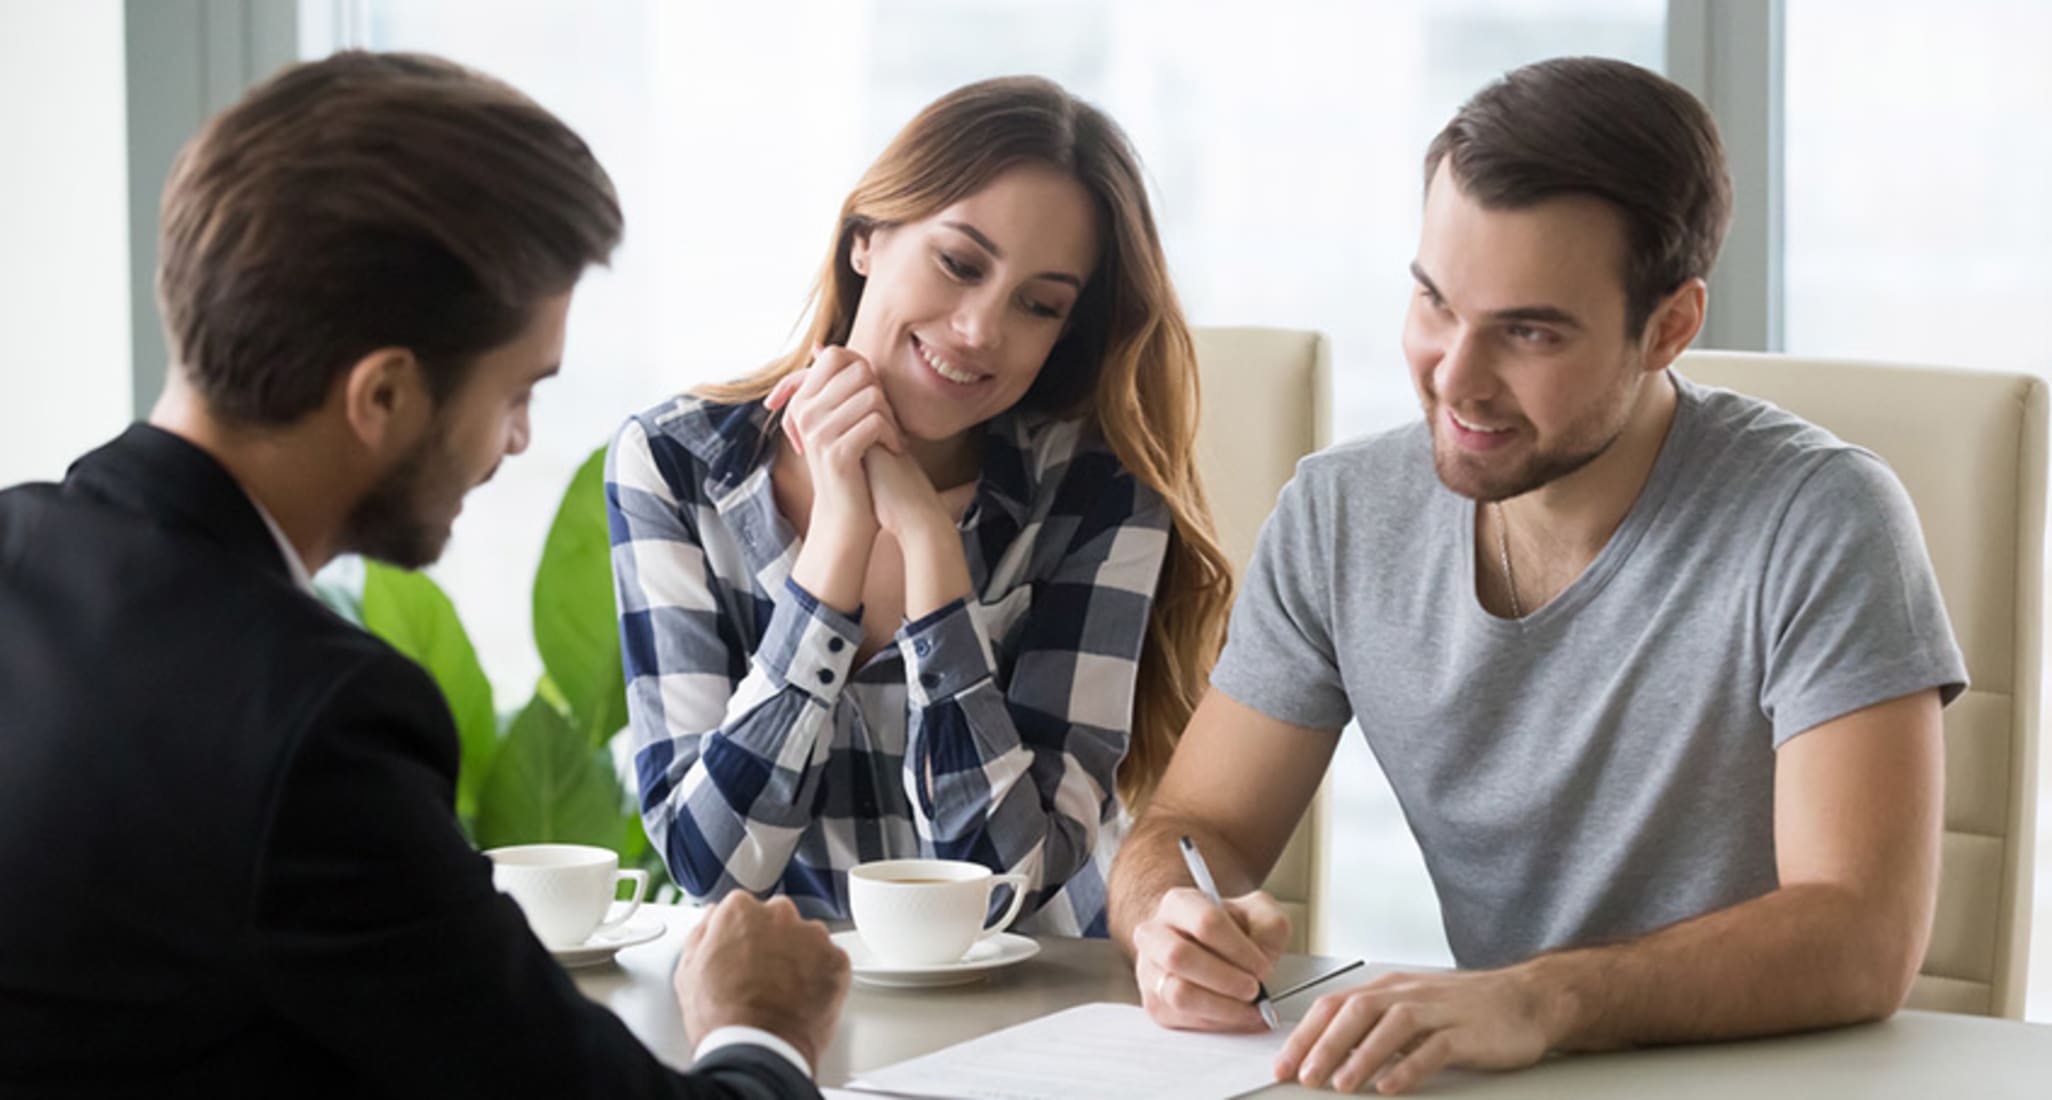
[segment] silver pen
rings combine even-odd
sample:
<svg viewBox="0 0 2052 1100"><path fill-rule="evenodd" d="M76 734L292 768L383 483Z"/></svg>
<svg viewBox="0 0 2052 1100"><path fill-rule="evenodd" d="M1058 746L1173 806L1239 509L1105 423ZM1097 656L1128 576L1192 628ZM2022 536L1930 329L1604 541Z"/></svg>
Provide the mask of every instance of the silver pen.
<svg viewBox="0 0 2052 1100"><path fill-rule="evenodd" d="M1187 867L1199 890L1216 905L1223 907L1223 900L1204 860L1193 839L1186 835L1179 838L1179 846ZM1279 1017L1264 983L1257 982L1258 993L1254 1003L1265 1023L1271 1030L1279 1026Z"/></svg>

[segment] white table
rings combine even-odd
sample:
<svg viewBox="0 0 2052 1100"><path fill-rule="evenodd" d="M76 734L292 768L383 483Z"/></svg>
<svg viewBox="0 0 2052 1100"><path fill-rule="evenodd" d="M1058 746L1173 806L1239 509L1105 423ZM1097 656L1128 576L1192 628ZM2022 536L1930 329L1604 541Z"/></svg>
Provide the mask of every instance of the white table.
<svg viewBox="0 0 2052 1100"><path fill-rule="evenodd" d="M1549 1097L1642 1097L1764 1100L1771 1097L1950 1098L2052 1098L2052 1027L1960 1015L1906 1011L1880 1024L1774 1039L1555 1059L1519 1073L1500 1075L1450 1073L1434 1078L1425 1095ZM1078 1004L1096 1001L1140 1003L1129 966L1109 941L1044 939L1039 956L971 985L931 990L894 990L855 985L818 1075L823 1085L842 1085L855 1075ZM580 991L619 1014L638 1037L670 1065L687 1066L690 1057L670 982L683 933L700 914L686 907L644 906L669 926L664 938L620 953L614 964L572 971ZM1331 1095L1280 1084L1257 1095L1265 1097ZM1308 994L1283 1005L1285 1017L1305 1011ZM1319 991L1347 987L1351 979L1341 977Z"/></svg>

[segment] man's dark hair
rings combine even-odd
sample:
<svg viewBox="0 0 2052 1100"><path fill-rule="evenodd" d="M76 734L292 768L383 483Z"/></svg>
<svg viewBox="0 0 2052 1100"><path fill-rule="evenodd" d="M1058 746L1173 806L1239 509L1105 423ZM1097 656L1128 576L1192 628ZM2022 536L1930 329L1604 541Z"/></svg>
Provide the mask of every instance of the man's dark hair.
<svg viewBox="0 0 2052 1100"><path fill-rule="evenodd" d="M437 402L457 390L477 355L508 342L524 329L537 302L569 290L589 264L606 262L622 234L622 217L611 181L583 141L557 118L508 85L437 57L352 51L285 69L215 118L180 154L164 191L157 292L176 360L218 416L253 425L289 425L321 405L338 376L364 356L386 346L412 350Z"/></svg>
<svg viewBox="0 0 2052 1100"><path fill-rule="evenodd" d="M1659 75L1625 62L1598 58L1560 58L1513 69L1467 101L1431 143L1424 164L1428 189L1442 160L1450 158L1452 175L1464 192L1489 209L1522 209L1559 195L1590 195L1611 204L1623 217L1627 232L1623 276L1627 297L1627 336L1638 337L1656 304L1690 279L1709 276L1729 224L1732 204L1730 180L1717 127L1705 106L1686 90Z"/></svg>

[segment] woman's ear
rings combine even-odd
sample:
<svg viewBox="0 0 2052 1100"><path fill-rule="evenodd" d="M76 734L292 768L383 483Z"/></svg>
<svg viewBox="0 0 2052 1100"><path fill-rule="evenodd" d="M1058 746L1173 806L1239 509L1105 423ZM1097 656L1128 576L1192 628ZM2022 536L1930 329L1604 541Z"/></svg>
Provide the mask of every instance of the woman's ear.
<svg viewBox="0 0 2052 1100"><path fill-rule="evenodd" d="M381 459L401 453L412 447L432 417L434 403L417 357L409 350L402 348L382 348L365 355L346 371L341 382L341 398L348 428L367 451Z"/></svg>
<svg viewBox="0 0 2052 1100"><path fill-rule="evenodd" d="M869 263L871 240L871 228L861 227L854 230L850 243L849 260L852 270L858 275L866 278L869 273Z"/></svg>

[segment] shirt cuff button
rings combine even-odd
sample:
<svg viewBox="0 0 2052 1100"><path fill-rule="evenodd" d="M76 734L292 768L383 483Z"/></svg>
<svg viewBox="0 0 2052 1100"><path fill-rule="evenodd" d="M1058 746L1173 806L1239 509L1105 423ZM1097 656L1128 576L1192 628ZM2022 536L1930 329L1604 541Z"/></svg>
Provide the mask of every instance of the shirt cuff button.
<svg viewBox="0 0 2052 1100"><path fill-rule="evenodd" d="M834 681L835 675L832 670L822 669L817 672L817 678L821 684L830 684Z"/></svg>
<svg viewBox="0 0 2052 1100"><path fill-rule="evenodd" d="M827 647L830 653L839 653L845 648L845 644L844 640L838 637L833 637L828 640Z"/></svg>

